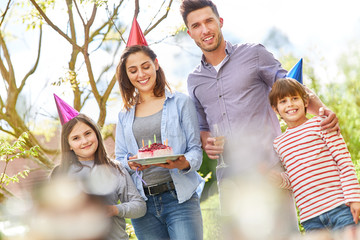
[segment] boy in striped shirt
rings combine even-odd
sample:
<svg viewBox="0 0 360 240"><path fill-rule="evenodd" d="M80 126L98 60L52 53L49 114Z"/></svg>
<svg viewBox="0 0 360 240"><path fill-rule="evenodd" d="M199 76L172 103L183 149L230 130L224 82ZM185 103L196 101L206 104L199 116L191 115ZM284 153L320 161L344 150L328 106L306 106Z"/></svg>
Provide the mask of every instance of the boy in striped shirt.
<svg viewBox="0 0 360 240"><path fill-rule="evenodd" d="M360 211L360 187L351 158L343 138L335 132L328 132L321 130L320 123L323 118L316 116L310 119L306 118L306 109L308 105L308 96L303 86L294 79L284 78L275 82L269 95L270 104L276 113L286 122L288 127L286 131L274 140L274 147L281 160L286 172L276 174L280 187L293 190L295 201L300 213L300 221L306 231L325 229L337 230L358 223Z"/></svg>

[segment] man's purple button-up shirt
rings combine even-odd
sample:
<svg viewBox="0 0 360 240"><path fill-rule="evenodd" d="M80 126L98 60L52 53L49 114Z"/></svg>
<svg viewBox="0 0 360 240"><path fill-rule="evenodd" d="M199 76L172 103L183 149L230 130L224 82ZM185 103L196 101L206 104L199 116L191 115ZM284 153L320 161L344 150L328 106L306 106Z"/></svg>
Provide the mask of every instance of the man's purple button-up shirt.
<svg viewBox="0 0 360 240"><path fill-rule="evenodd" d="M279 78L286 76L287 71L282 68L280 62L263 46L259 44L242 44L236 45L226 42L226 56L218 73L212 65L206 62L203 55L201 63L196 68L188 77L188 91L196 106L199 120L200 131L208 131L210 126L215 123L220 123L227 132L238 135L262 137L265 136L272 140L281 133L278 119L276 115L269 104L268 95L274 82Z"/></svg>

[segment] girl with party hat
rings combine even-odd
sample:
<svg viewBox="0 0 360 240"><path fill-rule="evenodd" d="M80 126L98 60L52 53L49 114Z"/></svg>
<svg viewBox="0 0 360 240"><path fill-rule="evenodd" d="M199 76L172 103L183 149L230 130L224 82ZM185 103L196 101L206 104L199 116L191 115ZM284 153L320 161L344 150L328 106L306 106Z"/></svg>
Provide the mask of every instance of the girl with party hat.
<svg viewBox="0 0 360 240"><path fill-rule="evenodd" d="M54 94L56 104L62 126L61 137L61 162L52 173L51 178L54 179L61 176L80 180L84 190L88 194L100 196L104 201L106 210L111 223L105 240L119 240L128 239L128 235L125 231L126 224L124 218L135 218L142 217L146 211L146 206L144 201L139 194L129 174L120 163L113 161L108 157L100 131L95 122L84 114L79 113L60 98Z"/></svg>

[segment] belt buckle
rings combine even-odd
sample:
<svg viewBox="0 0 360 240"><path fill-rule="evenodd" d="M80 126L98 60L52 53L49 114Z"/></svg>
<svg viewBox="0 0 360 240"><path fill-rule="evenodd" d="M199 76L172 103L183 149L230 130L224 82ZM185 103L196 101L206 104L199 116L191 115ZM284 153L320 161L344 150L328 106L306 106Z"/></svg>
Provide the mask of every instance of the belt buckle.
<svg viewBox="0 0 360 240"><path fill-rule="evenodd" d="M151 186L149 186L147 187L148 193L148 195L153 196L159 194L157 193L152 193L151 189L153 189L155 187L161 185L159 184Z"/></svg>
<svg viewBox="0 0 360 240"><path fill-rule="evenodd" d="M153 196L157 194L153 194L151 191L152 187L147 187L148 191L148 195Z"/></svg>

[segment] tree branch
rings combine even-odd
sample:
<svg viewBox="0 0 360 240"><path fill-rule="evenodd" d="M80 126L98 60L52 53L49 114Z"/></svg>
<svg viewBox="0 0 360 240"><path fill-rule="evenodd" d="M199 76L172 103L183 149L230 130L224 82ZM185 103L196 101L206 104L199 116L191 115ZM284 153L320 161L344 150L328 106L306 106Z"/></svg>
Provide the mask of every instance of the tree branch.
<svg viewBox="0 0 360 240"><path fill-rule="evenodd" d="M74 98L73 102L75 103L73 105L76 110L80 111L81 107L81 96L80 98L81 92L79 87L79 83L75 77L75 79L71 78L70 83L72 87ZM75 26L73 13L72 9L72 0L66 0L66 3L68 11L69 21L69 25L71 33L71 38L73 42L77 42L76 34L76 30ZM72 50L70 59L69 64L68 62L70 72L76 72L75 69L76 62L78 54L79 54L80 50L72 46ZM74 0L75 4L77 3Z"/></svg>
<svg viewBox="0 0 360 240"><path fill-rule="evenodd" d="M104 94L103 95L104 101L107 101L114 86L116 82L116 76L114 75L107 88Z"/></svg>
<svg viewBox="0 0 360 240"><path fill-rule="evenodd" d="M0 190L5 194L11 197L14 197L15 195L7 189L5 188L7 187L4 187L0 188Z"/></svg>
<svg viewBox="0 0 360 240"><path fill-rule="evenodd" d="M5 82L3 83L8 82L9 77L9 73L6 68L1 58L0 59L0 71L4 81ZM0 46L1 44L1 32L0 34Z"/></svg>
<svg viewBox="0 0 360 240"><path fill-rule="evenodd" d="M1 110L4 106L5 107L3 100L0 95L0 108ZM0 111L0 116L2 113L2 111Z"/></svg>
<svg viewBox="0 0 360 240"><path fill-rule="evenodd" d="M135 0L135 7L134 18L138 19L137 18L138 14L140 10L139 5L139 0Z"/></svg>
<svg viewBox="0 0 360 240"><path fill-rule="evenodd" d="M6 111L9 111L9 108L15 108L19 92L18 91L16 84L15 74L12 63L9 51L8 50L5 41L0 32L0 43L2 47L4 56L6 60L8 66L8 70L7 71L5 66L2 66L5 68L0 70L3 72L4 70L5 74L5 78L4 79L8 84L7 92L6 107Z"/></svg>
<svg viewBox="0 0 360 240"><path fill-rule="evenodd" d="M93 72L90 59L88 52L89 40L89 36L90 28L94 21L96 15L96 11L97 9L96 4L94 4L92 14L89 20L85 26L85 34L84 49L83 53L86 67L87 69L90 85L95 98L99 106L99 108L101 108L101 104L102 98L98 91L93 73Z"/></svg>
<svg viewBox="0 0 360 240"><path fill-rule="evenodd" d="M72 9L72 0L66 0L66 4L68 9L69 22L71 34L71 37L72 41L76 43L77 42L76 39L76 32L74 20ZM75 0L74 2L76 3Z"/></svg>
<svg viewBox="0 0 360 240"><path fill-rule="evenodd" d="M144 35L146 35L152 30L161 22L167 17L171 7L173 0L170 0L170 1L165 13L157 22L144 32Z"/></svg>
<svg viewBox="0 0 360 240"><path fill-rule="evenodd" d="M84 40L83 51L84 57L89 55L88 50L89 45L90 41L90 29L94 21L96 14L97 8L95 3L93 6L93 10L90 19L88 21L84 26L85 30L84 37L85 38Z"/></svg>
<svg viewBox="0 0 360 240"><path fill-rule="evenodd" d="M103 24L91 34L89 40L92 41L93 41L94 37L98 35L101 31L102 30L107 26L108 26L108 28L105 34L104 34L102 42L106 39L106 37L110 31L112 26L114 25L116 29L116 26L113 20L118 14L118 10L123 2L123 0L116 6L116 7L111 15L109 15L109 17L108 21ZM106 9L109 14L109 12L108 7L106 4Z"/></svg>
<svg viewBox="0 0 360 240"><path fill-rule="evenodd" d="M76 1L76 0L73 1L75 5L75 7L80 18L82 22L84 27L86 26L84 25L86 25L84 20L81 14L77 4Z"/></svg>
<svg viewBox="0 0 360 240"><path fill-rule="evenodd" d="M16 138L17 137L19 136L17 136L12 132L3 128L0 126L0 131L4 132Z"/></svg>
<svg viewBox="0 0 360 240"><path fill-rule="evenodd" d="M116 15L117 17L117 13L115 16L115 11L117 12L119 7L120 7L124 0L121 0L118 6L114 11L113 15L112 16L109 14L109 19L113 24L113 25L118 33L120 34L120 37L123 42L126 43L125 38L124 40L123 35L122 33L117 27L114 21L113 20ZM106 9L108 13L109 13L109 9L107 4L105 1L106 7Z"/></svg>
<svg viewBox="0 0 360 240"><path fill-rule="evenodd" d="M101 97L98 91L94 77L92 69L91 62L89 58L89 57L88 53L87 55L84 55L85 64L86 66L89 78L90 85L95 98L100 106L101 98Z"/></svg>
<svg viewBox="0 0 360 240"><path fill-rule="evenodd" d="M157 12L152 18L148 25L145 29L144 31L145 31L152 25L153 21L154 20L155 20L158 15L161 11L166 1L167 0L164 0L159 8Z"/></svg>
<svg viewBox="0 0 360 240"><path fill-rule="evenodd" d="M57 32L62 36L72 45L80 51L84 50L79 46L78 46L76 42L75 42L70 38L53 23L52 22L47 16L44 12L39 6L36 2L35 0L30 0L31 2L38 11L40 14L44 19L47 23L48 24Z"/></svg>
<svg viewBox="0 0 360 240"><path fill-rule="evenodd" d="M12 80L11 77L14 77L13 66L11 61L10 54L7 48L6 43L3 37L1 31L0 33L0 44L3 50L3 53L7 64L9 69L6 69L6 68L2 60L0 62L0 70L3 77L6 82L10 85Z"/></svg>
<svg viewBox="0 0 360 240"><path fill-rule="evenodd" d="M86 25L86 26L89 30L92 25L95 19L96 14L97 10L97 7L95 3L93 6L93 10L91 16ZM87 35L90 36L90 35L91 34Z"/></svg>
<svg viewBox="0 0 360 240"><path fill-rule="evenodd" d="M35 63L33 67L25 76L22 81L20 87L19 85L18 91L21 92L25 84L28 77L34 73L38 65L40 57L42 41L42 25L40 25L39 44L38 42L38 45L37 58Z"/></svg>
<svg viewBox="0 0 360 240"><path fill-rule="evenodd" d="M1 18L0 27L1 27L4 21L5 17L7 13L10 8L10 6L11 0L9 0L7 4L6 8L4 12L1 16Z"/></svg>

